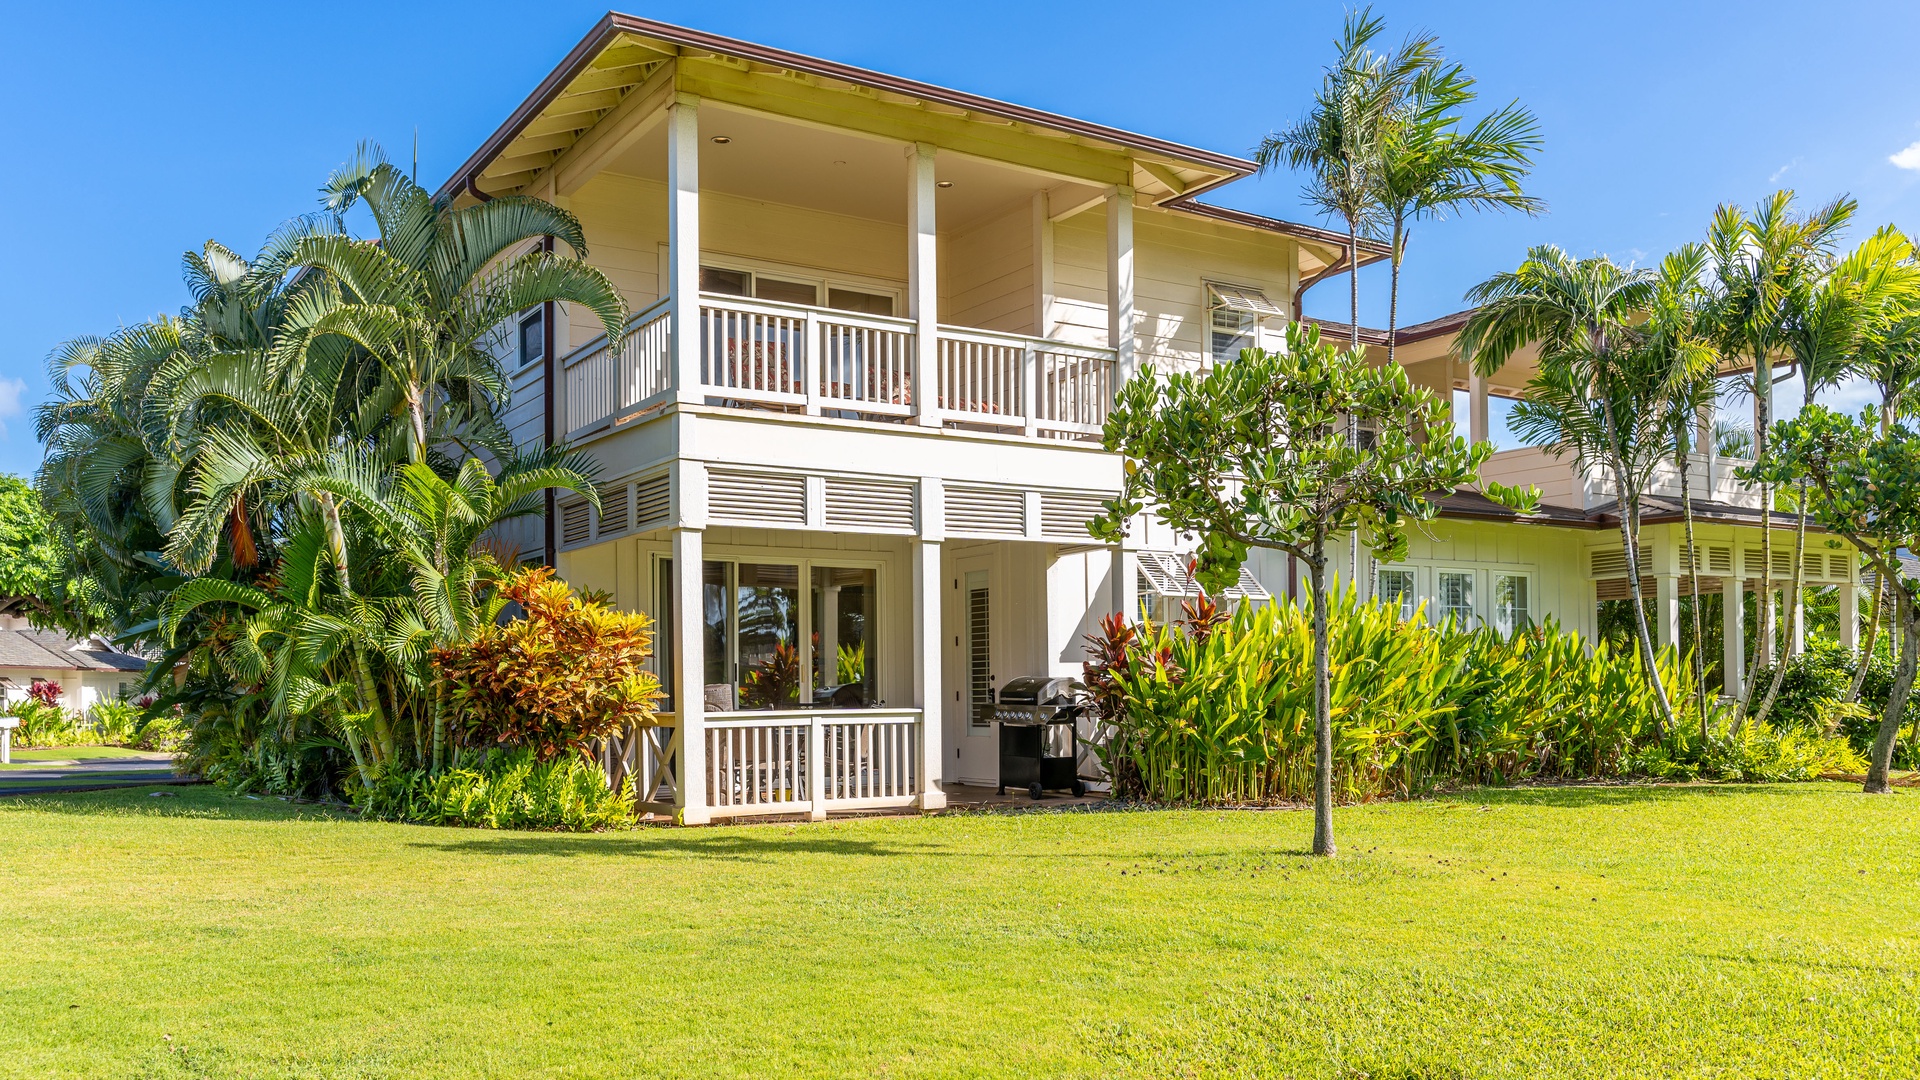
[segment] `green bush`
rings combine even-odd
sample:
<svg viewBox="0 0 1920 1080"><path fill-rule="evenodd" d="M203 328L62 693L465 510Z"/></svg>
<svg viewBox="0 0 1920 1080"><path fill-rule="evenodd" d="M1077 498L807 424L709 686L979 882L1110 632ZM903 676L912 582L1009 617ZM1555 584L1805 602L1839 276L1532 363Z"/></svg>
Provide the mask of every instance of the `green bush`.
<svg viewBox="0 0 1920 1080"><path fill-rule="evenodd" d="M531 748L493 751L433 776L422 770L397 770L386 773L355 795L363 816L373 819L489 828L590 831L631 826L636 822L630 778L617 790L610 789L600 766L574 753L542 762Z"/></svg>
<svg viewBox="0 0 1920 1080"><path fill-rule="evenodd" d="M93 733L105 745L129 745L134 741L146 719L146 710L130 701L121 699L104 699L91 706L88 717Z"/></svg>
<svg viewBox="0 0 1920 1080"><path fill-rule="evenodd" d="M1850 688L1855 670L1853 657L1831 639L1810 638L1805 651L1785 661L1785 674L1768 721L1777 728L1797 728L1826 732L1832 728L1831 705L1843 699ZM1755 672L1756 706L1774 677L1774 666L1761 666Z"/></svg>
<svg viewBox="0 0 1920 1080"><path fill-rule="evenodd" d="M86 745L97 741L90 730L83 728L74 714L33 697L28 697L10 706L5 712L21 721L12 738L16 744L25 747L52 747Z"/></svg>
<svg viewBox="0 0 1920 1080"><path fill-rule="evenodd" d="M1767 730L1700 747L1680 654L1663 648L1656 663L1681 719L1661 739L1658 708L1636 651L1617 652L1548 624L1508 637L1486 629L1462 633L1356 599L1350 591L1330 606L1331 681L1336 796L1350 800L1417 793L1464 783L1506 783L1537 778L1604 778L1639 775L1667 778L1808 779L1824 771L1848 771L1858 755L1819 728ZM1313 781L1311 626L1309 613L1290 604L1244 605L1228 619L1203 609L1172 625L1108 626L1086 675L1113 735L1101 753L1120 793L1159 801L1257 803L1308 799ZM1723 716L1712 724L1723 733L1731 727Z"/></svg>
<svg viewBox="0 0 1920 1080"><path fill-rule="evenodd" d="M179 717L169 714L148 716L137 730L128 745L136 749L163 752L177 752L183 746L187 733L187 727Z"/></svg>

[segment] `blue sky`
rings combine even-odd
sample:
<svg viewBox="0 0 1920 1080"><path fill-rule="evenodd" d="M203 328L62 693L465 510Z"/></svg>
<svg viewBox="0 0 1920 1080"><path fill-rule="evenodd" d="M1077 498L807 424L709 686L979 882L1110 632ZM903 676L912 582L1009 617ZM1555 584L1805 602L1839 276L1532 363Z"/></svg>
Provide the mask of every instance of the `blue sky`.
<svg viewBox="0 0 1920 1080"><path fill-rule="evenodd" d="M0 261L0 471L29 473L40 461L30 411L45 394L44 358L59 341L177 310L185 302L178 257L211 237L249 253L280 220L313 208L317 184L365 138L405 160L418 131L421 179L435 185L494 129L605 10L593 3L463 3L383 5L374 21L316 5L17 5L10 11L0 191L12 256ZM1535 0L1484 0L1471 4L1378 3L1393 36L1426 28L1479 78L1486 100L1517 99L1538 112L1547 143L1529 187L1551 205L1543 218L1478 217L1423 226L1412 239L1402 299L1406 322L1457 310L1464 290L1541 242L1645 263L1700 233L1717 202L1752 203L1780 185L1797 188L1807 202L1849 192L1861 201L1861 235L1883 221L1920 230L1920 149L1890 161L1920 142L1920 99L1911 46L1920 36L1920 6L1908 1L1544 4ZM1223 151L1241 152L1304 110L1345 10L1341 3L1009 3L975 0L959 7L870 3L761 4L647 3L624 10L1070 114ZM1273 175L1227 187L1216 202L1305 221L1297 177ZM1309 293L1309 314L1345 318L1345 288L1331 281ZM1363 320L1384 322L1384 274L1362 273Z"/></svg>

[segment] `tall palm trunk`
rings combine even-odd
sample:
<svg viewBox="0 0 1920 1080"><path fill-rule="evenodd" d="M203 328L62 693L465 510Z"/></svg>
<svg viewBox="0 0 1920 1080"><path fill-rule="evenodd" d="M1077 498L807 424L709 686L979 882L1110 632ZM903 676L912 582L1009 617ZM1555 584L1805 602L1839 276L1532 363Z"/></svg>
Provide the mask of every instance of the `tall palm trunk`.
<svg viewBox="0 0 1920 1080"><path fill-rule="evenodd" d="M1796 505L1798 510L1792 574L1790 580L1787 640L1776 659L1768 690L1755 714L1755 723L1764 722L1775 702L1785 677L1788 657L1793 642L1803 637L1804 605L1802 601L1806 523L1805 503L1807 482L1803 477L1798 484Z"/></svg>
<svg viewBox="0 0 1920 1080"><path fill-rule="evenodd" d="M1660 717L1656 738L1663 741L1674 722L1672 707L1661 679L1647 621L1641 586L1637 541L1639 526L1639 492L1630 482L1621 449L1623 440L1619 431L1611 397L1596 385L1597 396L1602 404L1604 433L1608 441L1608 465L1613 473L1621 511L1621 531L1631 602L1642 659L1646 669L1646 677L1654 694ZM1597 355L1606 356L1606 336L1596 327L1589 327Z"/></svg>
<svg viewBox="0 0 1920 1080"><path fill-rule="evenodd" d="M1401 248L1404 238L1404 227L1400 218L1396 214L1392 227L1390 265L1390 286L1389 315L1387 329L1387 352L1389 367L1397 364L1397 298L1400 275Z"/></svg>
<svg viewBox="0 0 1920 1080"><path fill-rule="evenodd" d="M1764 480L1759 482L1762 571L1756 596L1756 630L1747 671L1755 674L1766 661L1775 659L1771 646L1774 633L1772 584L1771 485ZM1755 350L1755 418L1753 444L1754 461L1763 460L1766 454L1770 417L1771 373L1766 362L1766 348ZM1742 730L1758 681L1749 675L1731 731L1736 735Z"/></svg>
<svg viewBox="0 0 1920 1080"><path fill-rule="evenodd" d="M1348 241L1350 296L1350 322L1349 327L1350 351L1358 353L1360 346L1358 316L1358 255L1357 216L1348 215L1347 222L1349 226ZM1349 539L1350 571L1350 584L1357 582L1360 576L1360 547L1358 530L1354 530ZM1350 414L1347 419L1347 435L1350 446L1358 446L1358 420Z"/></svg>
<svg viewBox="0 0 1920 1080"><path fill-rule="evenodd" d="M1688 563L1693 650L1692 664L1696 703L1699 713L1700 732L1704 743L1708 733L1708 709L1703 648L1703 624L1700 610L1701 600L1699 569L1691 496L1689 443L1682 432L1675 444L1681 448L1678 460L1686 555Z"/></svg>
<svg viewBox="0 0 1920 1080"><path fill-rule="evenodd" d="M1874 652L1879 625L1882 619L1888 595L1887 583L1882 575L1876 572L1876 581L1867 629L1863 637L1863 643L1856 660L1856 671L1851 683L1845 701L1858 702Z"/></svg>

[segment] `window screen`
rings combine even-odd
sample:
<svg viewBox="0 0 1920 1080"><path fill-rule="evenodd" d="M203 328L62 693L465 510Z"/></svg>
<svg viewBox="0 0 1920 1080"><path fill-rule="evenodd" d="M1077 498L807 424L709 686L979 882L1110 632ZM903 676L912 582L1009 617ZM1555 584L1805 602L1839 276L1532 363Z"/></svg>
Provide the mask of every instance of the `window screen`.
<svg viewBox="0 0 1920 1080"><path fill-rule="evenodd" d="M1436 576L1436 603L1435 618L1442 621L1452 620L1455 626L1463 629L1472 626L1474 611L1474 599L1473 595L1474 575L1472 571L1437 571Z"/></svg>
<svg viewBox="0 0 1920 1080"><path fill-rule="evenodd" d="M894 314L894 302L891 296L841 288L830 288L828 290L828 306L836 309L871 315L890 316Z"/></svg>
<svg viewBox="0 0 1920 1080"><path fill-rule="evenodd" d="M810 283L780 280L756 275L754 282L754 295L760 299L813 306L818 303L818 288Z"/></svg>
<svg viewBox="0 0 1920 1080"><path fill-rule="evenodd" d="M518 363L522 367L540 360L544 359L545 343L544 309L536 308L533 312L522 319L519 324Z"/></svg>
<svg viewBox="0 0 1920 1080"><path fill-rule="evenodd" d="M748 272L703 266L700 270L700 291L725 295L744 296L750 295L751 276Z"/></svg>
<svg viewBox="0 0 1920 1080"><path fill-rule="evenodd" d="M1498 574L1494 576L1493 593L1493 620L1495 628L1506 635L1530 628L1531 624L1529 608L1529 580L1525 575L1513 574Z"/></svg>
<svg viewBox="0 0 1920 1080"><path fill-rule="evenodd" d="M1383 569L1378 570L1376 599L1381 606L1397 610L1402 617L1410 617L1414 612L1416 604L1414 571L1410 569Z"/></svg>

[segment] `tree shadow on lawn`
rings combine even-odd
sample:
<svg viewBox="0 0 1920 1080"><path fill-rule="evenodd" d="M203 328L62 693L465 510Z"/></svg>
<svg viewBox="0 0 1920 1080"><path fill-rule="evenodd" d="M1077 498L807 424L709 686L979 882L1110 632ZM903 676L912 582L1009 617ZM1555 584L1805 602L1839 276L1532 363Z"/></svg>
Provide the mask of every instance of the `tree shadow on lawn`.
<svg viewBox="0 0 1920 1080"><path fill-rule="evenodd" d="M817 830L789 834L767 829L746 830L645 828L640 830L589 834L515 832L448 828L446 840L420 840L409 846L449 853L504 856L652 858L679 857L720 861L769 862L798 853L840 857L947 856L958 854L935 844L893 844L871 839L819 835Z"/></svg>
<svg viewBox="0 0 1920 1080"><path fill-rule="evenodd" d="M1859 793L1858 785L1821 781L1804 782L1754 783L1603 783L1529 784L1510 787L1477 787L1437 794L1431 801L1436 804L1450 804L1466 811L1481 805L1573 809L1657 803L1665 804L1710 799L1769 797L1774 798L1801 797L1814 793Z"/></svg>

